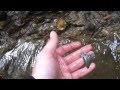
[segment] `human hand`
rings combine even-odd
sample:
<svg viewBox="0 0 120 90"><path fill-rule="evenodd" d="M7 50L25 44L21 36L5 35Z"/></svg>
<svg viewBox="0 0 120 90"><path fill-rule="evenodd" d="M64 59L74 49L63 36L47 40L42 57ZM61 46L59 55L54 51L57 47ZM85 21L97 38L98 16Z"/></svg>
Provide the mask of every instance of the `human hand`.
<svg viewBox="0 0 120 90"><path fill-rule="evenodd" d="M81 43L79 42L73 42L69 44L64 45L60 47L58 47L59 40L58 37L57 33L54 31L53 30L50 34L50 38L46 45L45 46L42 50L37 56L35 59L36 59L36 61L35 65L32 70L32 76L36 79L76 79L81 78L89 73L94 70L95 66L94 62L93 64L92 62L89 68L86 68L84 65L84 61L82 57L80 55L81 52L83 51L87 53L93 53L92 48L92 46L91 45L87 45L83 47L82 47L76 51L66 56L63 56L70 51L80 47L81 45Z"/></svg>

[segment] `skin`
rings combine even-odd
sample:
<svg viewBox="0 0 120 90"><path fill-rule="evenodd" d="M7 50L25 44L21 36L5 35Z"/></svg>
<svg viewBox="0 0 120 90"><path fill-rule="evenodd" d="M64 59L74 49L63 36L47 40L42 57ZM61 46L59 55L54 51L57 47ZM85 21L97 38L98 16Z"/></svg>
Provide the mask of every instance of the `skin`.
<svg viewBox="0 0 120 90"><path fill-rule="evenodd" d="M93 53L91 45L87 45L83 47L81 47L81 43L79 42L74 42L58 47L59 41L57 33L55 31L51 31L50 36L50 38L45 46L42 50L37 56L36 59L35 57L36 62L32 70L32 76L36 79L76 79L81 78L93 71L95 67L95 63L91 63L90 67L88 68L85 67L84 64L83 58L80 55L81 52L83 51L87 53ZM77 48L81 48L77 50L66 56L64 56L64 55L72 50L76 49Z"/></svg>

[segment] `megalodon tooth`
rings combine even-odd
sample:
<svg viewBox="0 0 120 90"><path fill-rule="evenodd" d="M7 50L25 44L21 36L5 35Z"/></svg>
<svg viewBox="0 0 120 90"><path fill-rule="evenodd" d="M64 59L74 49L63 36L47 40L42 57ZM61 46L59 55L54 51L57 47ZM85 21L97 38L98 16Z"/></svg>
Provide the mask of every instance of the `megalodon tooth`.
<svg viewBox="0 0 120 90"><path fill-rule="evenodd" d="M95 54L93 53L90 54L83 52L82 51L81 56L83 59L85 63L85 65L88 69L90 65L92 61L92 60L95 56Z"/></svg>

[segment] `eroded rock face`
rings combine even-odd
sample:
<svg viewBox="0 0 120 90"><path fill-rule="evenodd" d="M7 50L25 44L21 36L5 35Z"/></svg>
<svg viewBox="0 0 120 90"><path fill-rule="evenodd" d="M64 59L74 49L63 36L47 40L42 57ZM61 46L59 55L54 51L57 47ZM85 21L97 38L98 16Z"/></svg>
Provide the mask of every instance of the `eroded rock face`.
<svg viewBox="0 0 120 90"><path fill-rule="evenodd" d="M98 71L103 70L102 65L105 67L104 65L114 65L110 68L107 67L103 69L107 71L109 71L109 76L111 76L111 78L115 77L120 78L120 73L117 73L119 71L120 71L119 67L119 63L115 63L111 61L120 61L120 55L116 53L116 48L120 43L120 23L119 25L120 18L119 20L120 12L118 11L83 11L51 11L0 11L0 74L2 74L4 78L26 78L30 75L32 66L33 61L34 63L34 58L39 51L40 53L40 51L46 43L49 37L50 30L54 30L58 33L60 41L60 46L64 44L69 43L75 41L81 41L82 45L91 44L92 44L94 49L95 53L99 59L94 61L97 63L98 67L94 74L96 74L97 75L89 78L96 78L100 76L100 75L105 77L101 77L103 78L107 77L105 72L101 73L97 72L98 69ZM65 25L65 28L61 30L56 26L55 22L56 20L60 20L61 18L66 22L62 24ZM116 71L113 75L111 74L112 70ZM109 56L113 58L105 58ZM116 72L117 74L117 76L113 76L115 75Z"/></svg>

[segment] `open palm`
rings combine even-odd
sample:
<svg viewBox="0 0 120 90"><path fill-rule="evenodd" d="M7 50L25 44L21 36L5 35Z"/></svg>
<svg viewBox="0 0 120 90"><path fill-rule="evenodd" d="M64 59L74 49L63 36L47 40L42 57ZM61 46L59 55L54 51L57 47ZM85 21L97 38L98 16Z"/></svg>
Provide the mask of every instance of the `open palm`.
<svg viewBox="0 0 120 90"><path fill-rule="evenodd" d="M80 78L84 76L90 72L95 68L95 64L93 62L91 65L89 69L88 70L85 66L84 68L84 63L83 59L80 55L81 52L83 51L88 53L92 53L91 49L92 51L92 49L91 45L87 45L70 54L64 57L63 56L68 52L79 47L80 47L80 43L78 42L72 42L74 43L67 44L60 47L55 51L58 53L58 58L60 70L61 74L60 74L59 78L69 79L73 79L71 78L75 79Z"/></svg>
<svg viewBox="0 0 120 90"><path fill-rule="evenodd" d="M90 67L87 69L84 65L84 61L82 57L80 55L81 52L91 53L93 52L92 50L92 46L90 45L86 45L86 46L80 48L81 43L79 42L74 42L64 45L60 47L58 47L58 44L59 40L56 32L52 31L50 35L50 39L41 52L37 55L36 60L35 66L33 68L32 72L32 76L37 79L58 79L56 78L65 79L77 79L82 77L86 75L91 72L95 68L95 64L93 63L91 63ZM81 49L79 49L70 54L65 56L65 54L75 49L76 49L79 48Z"/></svg>

